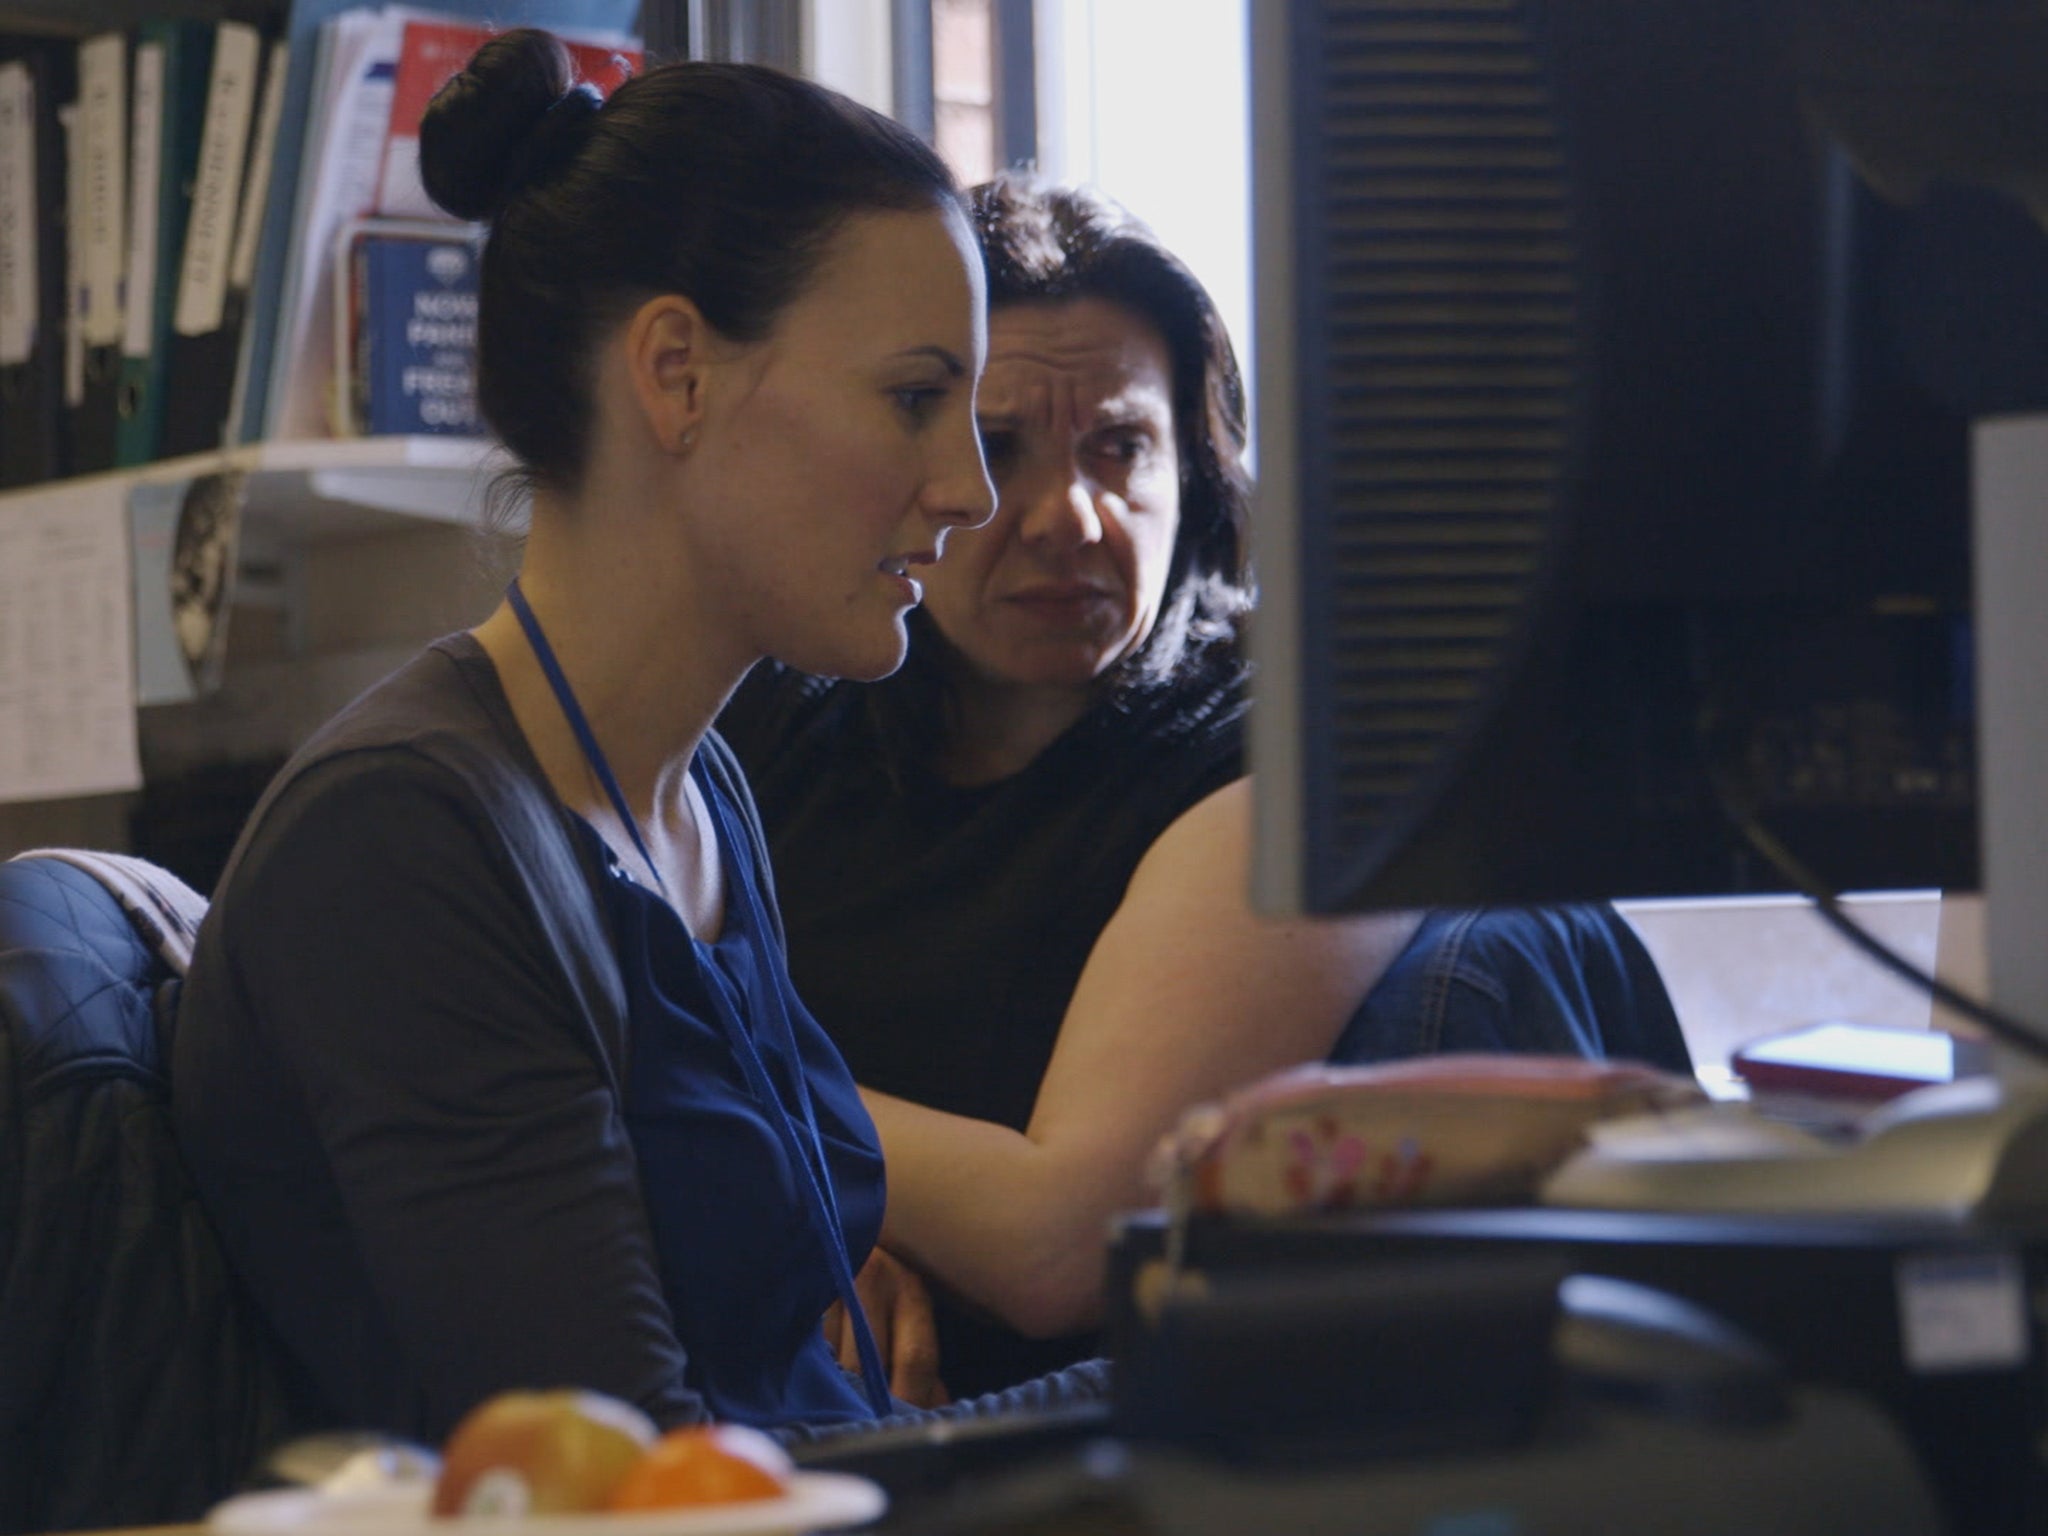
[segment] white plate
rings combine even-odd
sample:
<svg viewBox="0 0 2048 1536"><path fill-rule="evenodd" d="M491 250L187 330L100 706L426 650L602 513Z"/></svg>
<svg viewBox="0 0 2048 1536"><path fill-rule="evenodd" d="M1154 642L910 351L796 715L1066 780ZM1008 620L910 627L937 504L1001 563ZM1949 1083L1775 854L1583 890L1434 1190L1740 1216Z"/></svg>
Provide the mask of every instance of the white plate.
<svg viewBox="0 0 2048 1536"><path fill-rule="evenodd" d="M623 1514L604 1513L438 1518L428 1512L430 1489L425 1486L333 1495L307 1488L240 1495L215 1507L206 1518L209 1529L224 1536L789 1536L861 1524L880 1516L888 1503L882 1488L865 1478L838 1473L796 1472L788 1493L781 1498Z"/></svg>

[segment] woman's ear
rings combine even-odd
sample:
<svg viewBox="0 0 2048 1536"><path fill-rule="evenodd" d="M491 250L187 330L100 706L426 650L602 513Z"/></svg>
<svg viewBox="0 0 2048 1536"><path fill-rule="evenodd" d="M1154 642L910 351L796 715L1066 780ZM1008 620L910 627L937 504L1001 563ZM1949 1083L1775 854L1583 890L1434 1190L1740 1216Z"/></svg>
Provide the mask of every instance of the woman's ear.
<svg viewBox="0 0 2048 1536"><path fill-rule="evenodd" d="M663 452L678 456L691 450L702 414L709 338L708 324L693 302L681 295L666 294L647 300L629 320L623 334L624 360L633 395L653 442Z"/></svg>

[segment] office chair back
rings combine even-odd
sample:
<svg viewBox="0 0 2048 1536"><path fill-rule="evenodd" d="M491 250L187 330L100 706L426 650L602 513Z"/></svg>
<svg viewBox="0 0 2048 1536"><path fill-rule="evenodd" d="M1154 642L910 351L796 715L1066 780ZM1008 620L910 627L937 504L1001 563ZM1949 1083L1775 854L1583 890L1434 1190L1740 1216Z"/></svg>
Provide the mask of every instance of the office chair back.
<svg viewBox="0 0 2048 1536"><path fill-rule="evenodd" d="M291 1428L284 1369L273 1343L236 1287L178 1153L169 1114L168 1048L177 977L98 879L58 858L33 857L0 864L0 1531L43 1531L191 1520L231 1489L255 1457Z"/></svg>

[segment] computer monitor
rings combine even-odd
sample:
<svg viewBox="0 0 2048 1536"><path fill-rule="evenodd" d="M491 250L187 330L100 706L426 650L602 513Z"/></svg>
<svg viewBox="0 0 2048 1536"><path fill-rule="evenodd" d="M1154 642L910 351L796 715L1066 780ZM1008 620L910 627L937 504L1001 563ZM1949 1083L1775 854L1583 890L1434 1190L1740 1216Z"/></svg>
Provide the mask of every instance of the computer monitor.
<svg viewBox="0 0 2048 1536"><path fill-rule="evenodd" d="M1258 895L1273 909L1318 911L1786 889L1734 829L1750 815L1835 889L1979 885L1980 806L1970 539L1973 427L2048 404L2048 4L2012 0L1257 0L1252 10L1260 601L1254 626Z"/></svg>
<svg viewBox="0 0 2048 1536"><path fill-rule="evenodd" d="M1553 1199L1644 1208L1943 1212L1969 1220L2048 1205L2048 306L2048 0L1280 0L1252 6L1260 604L1254 623L1255 883L1269 908L1316 911L1784 889L1795 865L1821 890L1985 883L1989 982L2001 1039L1994 1077L1917 1091L1829 1156L1701 1152L1684 1131L1578 1157L1549 1186Z"/></svg>

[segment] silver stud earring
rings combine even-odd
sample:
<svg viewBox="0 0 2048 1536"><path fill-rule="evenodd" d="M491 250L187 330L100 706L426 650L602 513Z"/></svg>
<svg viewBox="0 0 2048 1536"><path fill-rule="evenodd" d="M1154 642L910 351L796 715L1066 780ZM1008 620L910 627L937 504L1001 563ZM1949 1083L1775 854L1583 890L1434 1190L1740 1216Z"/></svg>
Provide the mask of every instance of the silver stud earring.
<svg viewBox="0 0 2048 1536"><path fill-rule="evenodd" d="M695 431L692 429L685 432L679 442L679 449L687 451L694 445L695 437Z"/></svg>

